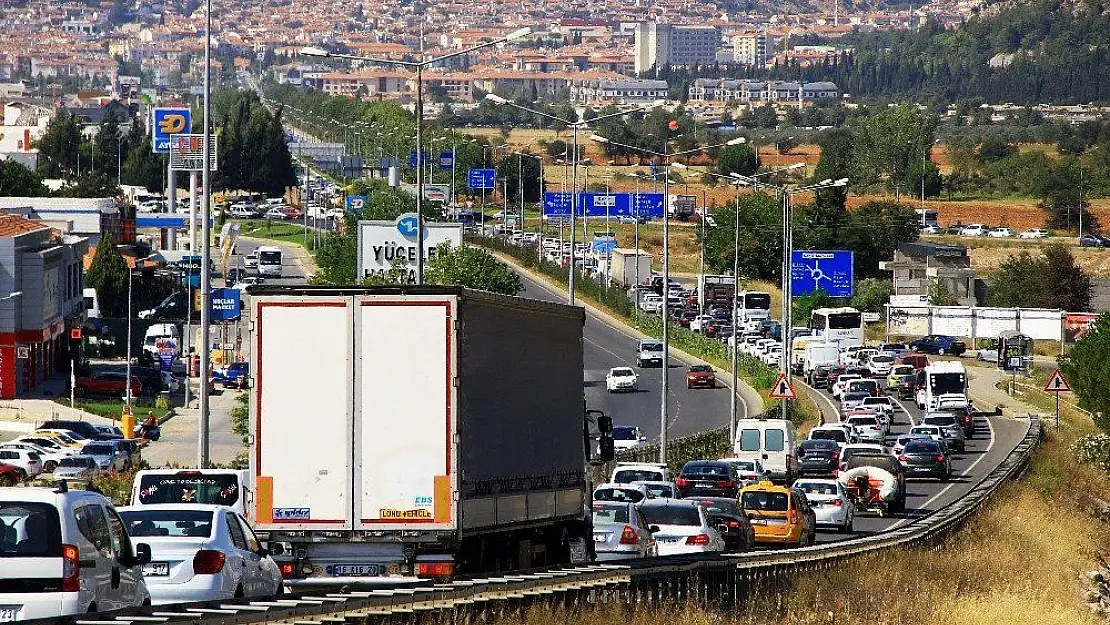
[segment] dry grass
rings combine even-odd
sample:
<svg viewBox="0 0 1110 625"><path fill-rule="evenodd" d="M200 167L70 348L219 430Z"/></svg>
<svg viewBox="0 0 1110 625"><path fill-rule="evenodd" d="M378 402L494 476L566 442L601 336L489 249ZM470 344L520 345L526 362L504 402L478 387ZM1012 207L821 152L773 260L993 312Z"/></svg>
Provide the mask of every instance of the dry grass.
<svg viewBox="0 0 1110 625"><path fill-rule="evenodd" d="M701 606L687 605L665 610L629 609L612 605L571 614L534 611L523 620L530 625L608 625L616 621L632 625L764 625L788 623L795 625L932 625L939 622L960 625L1093 625L1104 622L1090 613L1081 602L1081 574L1097 565L1097 555L1110 547L1105 525L1086 513L1088 494L1104 498L1110 493L1109 478L1090 467L1076 465L1066 447L1076 437L1093 429L1089 421L1072 423L1059 437L1051 431L1024 479L1004 487L987 507L961 530L935 546L892 550L843 562L830 569L794 577L792 588L776 584L759 590L732 613L724 613Z"/></svg>

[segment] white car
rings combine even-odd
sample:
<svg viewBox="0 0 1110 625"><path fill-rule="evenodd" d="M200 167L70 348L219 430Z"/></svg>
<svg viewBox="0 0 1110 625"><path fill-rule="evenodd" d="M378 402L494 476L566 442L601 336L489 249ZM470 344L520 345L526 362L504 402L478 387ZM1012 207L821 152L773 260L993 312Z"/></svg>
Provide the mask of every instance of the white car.
<svg viewBox="0 0 1110 625"><path fill-rule="evenodd" d="M923 426L915 426L910 429L909 435L920 438L929 438L938 442L944 442L943 430L938 426Z"/></svg>
<svg viewBox="0 0 1110 625"><path fill-rule="evenodd" d="M889 353L879 352L870 356L867 362L867 366L873 376L880 377L886 377L890 373L895 361L895 357Z"/></svg>
<svg viewBox="0 0 1110 625"><path fill-rule="evenodd" d="M243 205L234 205L229 209L228 214L233 217L246 219L253 218L256 214L254 210L247 206Z"/></svg>
<svg viewBox="0 0 1110 625"><path fill-rule="evenodd" d="M982 224L973 224L964 227L960 232L960 236L973 237L985 236L990 230L988 227Z"/></svg>
<svg viewBox="0 0 1110 625"><path fill-rule="evenodd" d="M899 436L892 447L892 454L896 456L901 455L904 448L907 443L913 440L918 440L929 437L920 435L908 434L907 435Z"/></svg>
<svg viewBox="0 0 1110 625"><path fill-rule="evenodd" d="M606 377L606 390L611 393L625 391L636 391L638 388L638 375L631 367L617 367L610 369Z"/></svg>
<svg viewBox="0 0 1110 625"><path fill-rule="evenodd" d="M279 208L275 207L266 211L263 218L270 220L284 220L288 218L287 214Z"/></svg>
<svg viewBox="0 0 1110 625"><path fill-rule="evenodd" d="M252 251L244 257L244 265L246 269L257 269L258 263L258 258L259 254L257 249Z"/></svg>
<svg viewBox="0 0 1110 625"><path fill-rule="evenodd" d="M874 410L891 418L896 410L896 404L888 396L880 396L876 397L866 397L859 406L860 408Z"/></svg>
<svg viewBox="0 0 1110 625"><path fill-rule="evenodd" d="M657 313L661 312L663 301L662 297L653 293L648 294L644 294L640 301L639 306L642 311L648 313Z"/></svg>
<svg viewBox="0 0 1110 625"><path fill-rule="evenodd" d="M718 530L710 524L705 509L693 501L670 499L654 499L640 504L640 509L650 526L659 528L653 533L659 555L720 552L725 551L725 543Z"/></svg>
<svg viewBox="0 0 1110 625"><path fill-rule="evenodd" d="M843 374L839 376L830 393L832 397L839 400L849 382L854 380L863 379L863 376L858 374Z"/></svg>
<svg viewBox="0 0 1110 625"><path fill-rule="evenodd" d="M876 442L881 443L883 439L883 429L881 424L876 416L851 416L844 421L853 427L856 438L861 442Z"/></svg>
<svg viewBox="0 0 1110 625"><path fill-rule="evenodd" d="M76 454L80 451L75 448L65 445L58 441L48 437L29 434L10 442L12 443L31 444L55 454L65 457L71 456Z"/></svg>
<svg viewBox="0 0 1110 625"><path fill-rule="evenodd" d="M718 461L727 462L732 465L737 474L740 479L742 486L748 486L757 483L765 478L765 472L760 461L756 459L724 458Z"/></svg>
<svg viewBox="0 0 1110 625"><path fill-rule="evenodd" d="M151 558L142 568L153 605L210 600L224 600L240 597L274 597L282 593L282 577L278 566L271 557L271 549L282 550L276 544L267 549L257 538L249 524L232 509L222 506L195 504L163 504L146 506L119 508L127 532L132 538L150 544Z"/></svg>
<svg viewBox="0 0 1110 625"><path fill-rule="evenodd" d="M1042 239L1048 237L1048 231L1040 228L1031 228L1019 234L1019 239Z"/></svg>
<svg viewBox="0 0 1110 625"><path fill-rule="evenodd" d="M763 362L769 366L774 366L781 361L782 355L782 345L772 345L767 352L763 354L761 358Z"/></svg>
<svg viewBox="0 0 1110 625"><path fill-rule="evenodd" d="M999 227L990 230L987 235L992 238L1011 238L1016 236L1016 232L1008 227Z"/></svg>
<svg viewBox="0 0 1110 625"><path fill-rule="evenodd" d="M804 478L795 481L792 487L802 491L815 513L817 526L832 526L842 533L852 533L855 510L842 484L837 479L816 479Z"/></svg>
<svg viewBox="0 0 1110 625"><path fill-rule="evenodd" d="M944 233L938 226L930 225L920 227L919 234L924 235L939 235Z"/></svg>
<svg viewBox="0 0 1110 625"><path fill-rule="evenodd" d="M0 522L4 528L0 564L0 621L26 620L137 607L151 601L141 569L150 559L149 545L131 542L116 511L109 500L99 493L61 488L13 488L0 488Z"/></svg>
<svg viewBox="0 0 1110 625"><path fill-rule="evenodd" d="M676 485L672 482L658 481L635 481L630 484L637 486L642 486L648 489L649 498L678 498Z"/></svg>
<svg viewBox="0 0 1110 625"><path fill-rule="evenodd" d="M807 436L807 440L832 440L838 443L841 451L849 444L856 442L856 435L854 429L846 423L840 422L835 423L828 423L816 426L812 428Z"/></svg>
<svg viewBox="0 0 1110 625"><path fill-rule="evenodd" d="M637 482L631 483L605 483L598 486L593 492L592 498L593 502L608 501L638 503L652 497L647 487Z"/></svg>
<svg viewBox="0 0 1110 625"><path fill-rule="evenodd" d="M0 463L11 465L22 469L26 478L33 478L44 472L44 464L38 453L32 451L20 449L0 447Z"/></svg>
<svg viewBox="0 0 1110 625"><path fill-rule="evenodd" d="M639 428L635 426L614 426L612 434L614 441L614 446L617 450L634 448L646 442L647 438L644 436Z"/></svg>
<svg viewBox="0 0 1110 625"><path fill-rule="evenodd" d="M665 464L653 463L637 463L621 462L616 465L609 479L609 483L630 483L640 481L659 481L668 482L672 480L669 470Z"/></svg>
<svg viewBox="0 0 1110 625"><path fill-rule="evenodd" d="M694 332L704 332L704 327L715 319L710 315L699 315L690 321L690 330Z"/></svg>
<svg viewBox="0 0 1110 625"><path fill-rule="evenodd" d="M31 452L35 453L39 458L42 464L42 472L51 473L61 459L65 458L67 454L54 450L50 450L35 444L25 442L21 442L17 440L0 445L0 450L9 449Z"/></svg>

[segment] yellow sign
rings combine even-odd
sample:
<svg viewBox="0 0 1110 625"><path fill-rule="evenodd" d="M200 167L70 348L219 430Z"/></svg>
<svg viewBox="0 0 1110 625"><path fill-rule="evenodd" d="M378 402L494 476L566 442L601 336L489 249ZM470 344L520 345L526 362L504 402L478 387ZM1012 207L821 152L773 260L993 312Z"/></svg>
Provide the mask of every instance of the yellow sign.
<svg viewBox="0 0 1110 625"><path fill-rule="evenodd" d="M424 509L399 510L395 509L379 509L379 519L432 519L432 513Z"/></svg>
<svg viewBox="0 0 1110 625"><path fill-rule="evenodd" d="M159 129L161 133L168 135L186 132L187 120L186 116L179 114L166 114L159 122Z"/></svg>

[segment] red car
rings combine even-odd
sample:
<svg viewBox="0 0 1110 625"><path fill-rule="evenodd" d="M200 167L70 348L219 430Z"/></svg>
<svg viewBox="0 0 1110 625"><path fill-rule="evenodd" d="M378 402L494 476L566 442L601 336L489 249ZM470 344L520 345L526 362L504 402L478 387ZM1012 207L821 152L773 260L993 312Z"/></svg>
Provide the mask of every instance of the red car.
<svg viewBox="0 0 1110 625"><path fill-rule="evenodd" d="M686 374L686 382L688 390L696 387L709 388L715 388L715 373L712 367L708 365L693 365L688 368Z"/></svg>
<svg viewBox="0 0 1110 625"><path fill-rule="evenodd" d="M24 470L15 466L4 463L0 463L0 487L6 487L11 486L23 480L26 476Z"/></svg>
<svg viewBox="0 0 1110 625"><path fill-rule="evenodd" d="M95 372L90 375L75 377L74 392L77 397L83 397L91 395L105 395L115 397L122 397L126 395L126 374L121 372L105 371L101 372ZM142 385L136 377L131 375L131 397L141 397Z"/></svg>

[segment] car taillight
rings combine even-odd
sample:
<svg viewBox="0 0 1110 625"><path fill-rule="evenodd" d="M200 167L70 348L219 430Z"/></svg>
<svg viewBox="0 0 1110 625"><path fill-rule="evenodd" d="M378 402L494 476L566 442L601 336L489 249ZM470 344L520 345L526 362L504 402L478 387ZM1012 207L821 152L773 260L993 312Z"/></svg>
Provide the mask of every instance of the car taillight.
<svg viewBox="0 0 1110 625"><path fill-rule="evenodd" d="M280 572L283 578L289 578L293 577L295 569L293 562L281 562L279 565Z"/></svg>
<svg viewBox="0 0 1110 625"><path fill-rule="evenodd" d="M943 455L939 455L935 458L938 462L942 462L945 460L945 456Z"/></svg>
<svg viewBox="0 0 1110 625"><path fill-rule="evenodd" d="M193 560L193 569L195 574L215 574L221 572L226 559L224 553L216 550L202 549L195 553Z"/></svg>
<svg viewBox="0 0 1110 625"><path fill-rule="evenodd" d="M80 589L80 566L79 551L76 546L65 544L62 549L63 559L62 592L78 592Z"/></svg>
<svg viewBox="0 0 1110 625"><path fill-rule="evenodd" d="M736 528L740 527L741 524L737 521L727 521L726 525L731 528Z"/></svg>
<svg viewBox="0 0 1110 625"><path fill-rule="evenodd" d="M706 534L698 534L687 538L686 544L691 545L705 545L709 544L709 536Z"/></svg>
<svg viewBox="0 0 1110 625"><path fill-rule="evenodd" d="M830 453L830 458L835 462L839 462L840 455L839 451L833 451L831 452Z"/></svg>
<svg viewBox="0 0 1110 625"><path fill-rule="evenodd" d="M906 462L909 461L909 457L903 454L898 456L898 460L902 462Z"/></svg>
<svg viewBox="0 0 1110 625"><path fill-rule="evenodd" d="M833 506L839 507L843 505L843 500L839 498L836 498L831 502Z"/></svg>
<svg viewBox="0 0 1110 625"><path fill-rule="evenodd" d="M719 488L726 489L734 488L735 484L732 480L723 480L721 481L717 481L715 485Z"/></svg>
<svg viewBox="0 0 1110 625"><path fill-rule="evenodd" d="M452 577L454 570L454 563L450 562L425 562L417 564L417 573L418 577L431 578L437 578Z"/></svg>
<svg viewBox="0 0 1110 625"><path fill-rule="evenodd" d="M797 509L791 509L788 514L788 519L790 524L797 524L799 521L799 515Z"/></svg>
<svg viewBox="0 0 1110 625"><path fill-rule="evenodd" d="M684 478L680 477L676 481L676 486L679 488L687 488L690 484L689 480Z"/></svg>
<svg viewBox="0 0 1110 625"><path fill-rule="evenodd" d="M630 526L626 525L622 532L619 543L623 545L635 545L639 543L638 537L634 529Z"/></svg>

